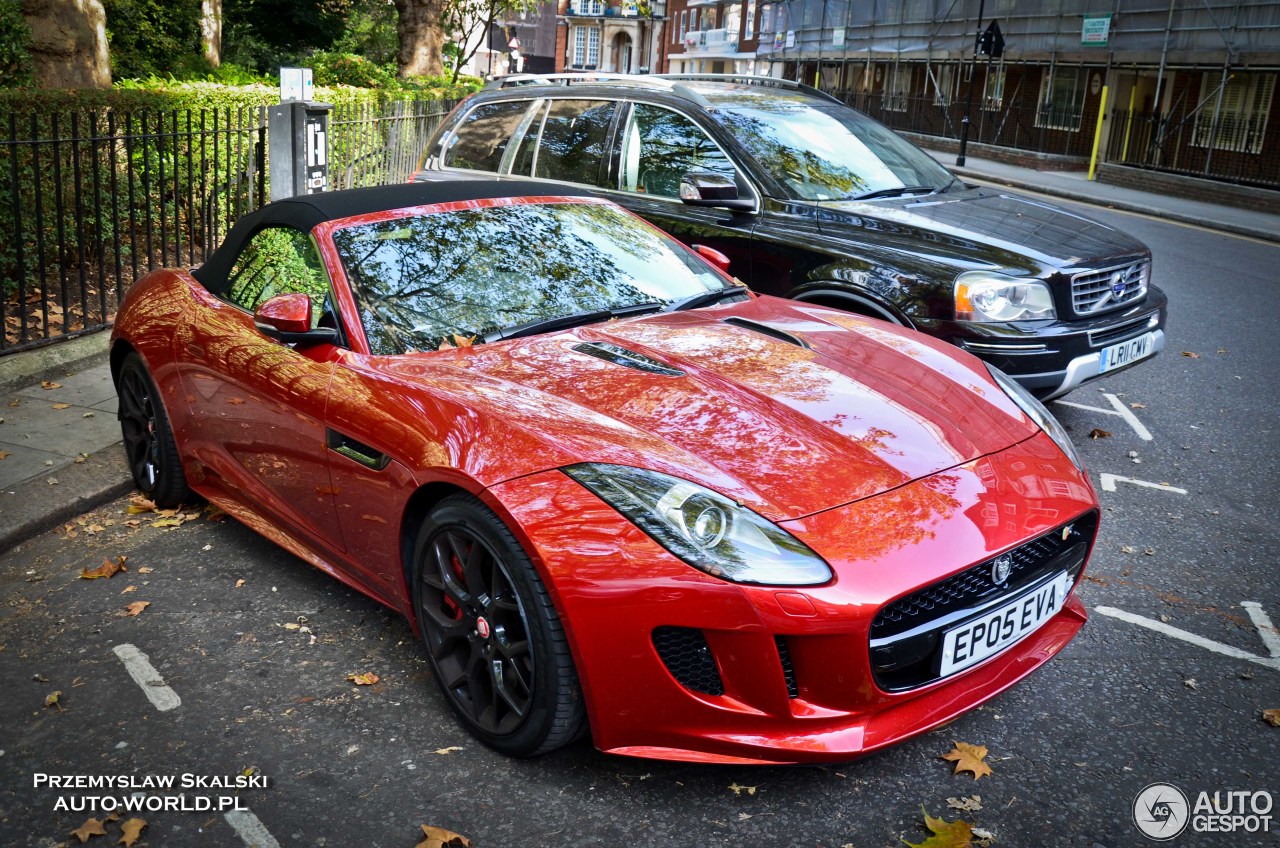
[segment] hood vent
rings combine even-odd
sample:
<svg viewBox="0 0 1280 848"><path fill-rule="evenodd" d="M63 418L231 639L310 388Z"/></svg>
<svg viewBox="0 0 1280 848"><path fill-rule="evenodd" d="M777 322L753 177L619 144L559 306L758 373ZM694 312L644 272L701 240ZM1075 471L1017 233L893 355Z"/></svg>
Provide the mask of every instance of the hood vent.
<svg viewBox="0 0 1280 848"><path fill-rule="evenodd" d="M684 372L666 365L649 357L613 344L598 342L584 342L574 346L572 350L622 366L631 368L653 374L676 377L684 376Z"/></svg>
<svg viewBox="0 0 1280 848"><path fill-rule="evenodd" d="M810 344L800 338L782 330L766 324L735 316L723 319L723 323L729 324L758 333L789 344L806 349L812 349Z"/></svg>

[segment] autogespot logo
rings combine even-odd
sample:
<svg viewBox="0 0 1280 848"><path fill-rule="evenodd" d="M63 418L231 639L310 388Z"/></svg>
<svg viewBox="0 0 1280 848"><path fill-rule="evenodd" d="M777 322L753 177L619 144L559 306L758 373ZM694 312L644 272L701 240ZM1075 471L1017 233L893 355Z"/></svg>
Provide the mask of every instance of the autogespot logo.
<svg viewBox="0 0 1280 848"><path fill-rule="evenodd" d="M1144 788L1134 799L1133 816L1135 824L1142 834L1154 840L1163 841L1172 839L1180 835L1187 826L1189 818L1189 806L1187 797L1179 788L1167 783L1153 783Z"/></svg>

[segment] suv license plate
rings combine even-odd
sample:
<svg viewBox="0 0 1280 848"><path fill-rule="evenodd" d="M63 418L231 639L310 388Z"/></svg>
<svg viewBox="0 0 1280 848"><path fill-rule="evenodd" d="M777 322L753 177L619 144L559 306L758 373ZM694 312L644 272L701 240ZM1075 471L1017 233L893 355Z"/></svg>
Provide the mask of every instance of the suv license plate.
<svg viewBox="0 0 1280 848"><path fill-rule="evenodd" d="M969 667L1001 651L1034 631L1061 609L1073 584L1069 574L1063 572L1029 592L956 628L944 633L940 676L945 677Z"/></svg>
<svg viewBox="0 0 1280 848"><path fill-rule="evenodd" d="M1104 373L1130 364L1148 356L1152 353L1155 335L1152 331L1138 337L1106 347L1101 352L1099 373Z"/></svg>

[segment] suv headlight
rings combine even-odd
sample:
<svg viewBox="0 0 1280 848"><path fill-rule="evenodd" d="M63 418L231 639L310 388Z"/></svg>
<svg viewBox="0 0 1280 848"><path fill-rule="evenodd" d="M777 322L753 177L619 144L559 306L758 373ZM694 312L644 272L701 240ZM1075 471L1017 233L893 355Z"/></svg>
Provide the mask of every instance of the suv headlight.
<svg viewBox="0 0 1280 848"><path fill-rule="evenodd" d="M960 274L954 282L954 297L957 320L981 322L1003 322L1055 318L1056 314L1050 290L1044 282L1034 279L1013 277L991 272L973 271Z"/></svg>
<svg viewBox="0 0 1280 848"><path fill-rule="evenodd" d="M1063 452L1082 472L1086 469L1069 435L1044 404L1037 399L1026 389L998 368L988 363L984 363L991 375L1006 393L1057 445Z"/></svg>
<svg viewBox="0 0 1280 848"><path fill-rule="evenodd" d="M710 575L736 583L801 586L827 583L833 575L828 565L802 542L756 513L705 487L657 472L626 466L587 463L563 468L564 472L602 499L675 556Z"/></svg>

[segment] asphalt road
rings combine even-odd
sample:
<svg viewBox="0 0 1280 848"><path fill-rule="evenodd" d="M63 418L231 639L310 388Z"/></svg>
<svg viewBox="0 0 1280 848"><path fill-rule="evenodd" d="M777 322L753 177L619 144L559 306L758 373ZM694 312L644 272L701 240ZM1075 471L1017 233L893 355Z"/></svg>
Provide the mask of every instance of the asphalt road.
<svg viewBox="0 0 1280 848"><path fill-rule="evenodd" d="M1276 458L1280 247L1131 215L1092 211L1147 241L1155 252L1155 278L1172 298L1169 346L1158 359L1072 394L1056 411L1075 436L1097 484L1104 474L1124 477L1101 495L1105 512L1100 542L1082 592L1092 620L1063 654L1013 690L946 727L859 762L824 768L705 767L609 757L583 744L529 762L504 759L472 741L455 722L431 682L418 644L404 622L232 522L198 518L173 528L153 528L154 516L128 516L125 499L0 557L0 842L2 846L80 844L70 833L94 813L56 808L78 798L131 792L37 787L35 775L255 775L270 778L266 788L191 790L190 796L236 795L249 812L149 812L139 845L413 846L426 823L465 834L479 846L891 846L924 841L923 813L972 822L1007 847L1149 845L1132 822L1134 798L1149 783L1172 783L1195 801L1199 791L1265 791L1280 801L1280 730L1261 721L1261 710L1280 707L1280 662L1267 662L1280 640L1258 622L1280 619L1280 472ZM987 746L993 775L976 782L939 759L955 740ZM1167 845L1234 846L1280 844L1275 820L1270 834L1184 834ZM121 645L136 645L156 670L139 685L129 676ZM109 579L79 580L81 569L124 554L129 571ZM948 800L977 794L981 810L948 810ZM380 676L375 685L357 688L346 676L368 671ZM120 821L90 844L117 844ZM137 617L120 614L134 601L150 602ZM1116 404L1150 432L1145 440Z"/></svg>

